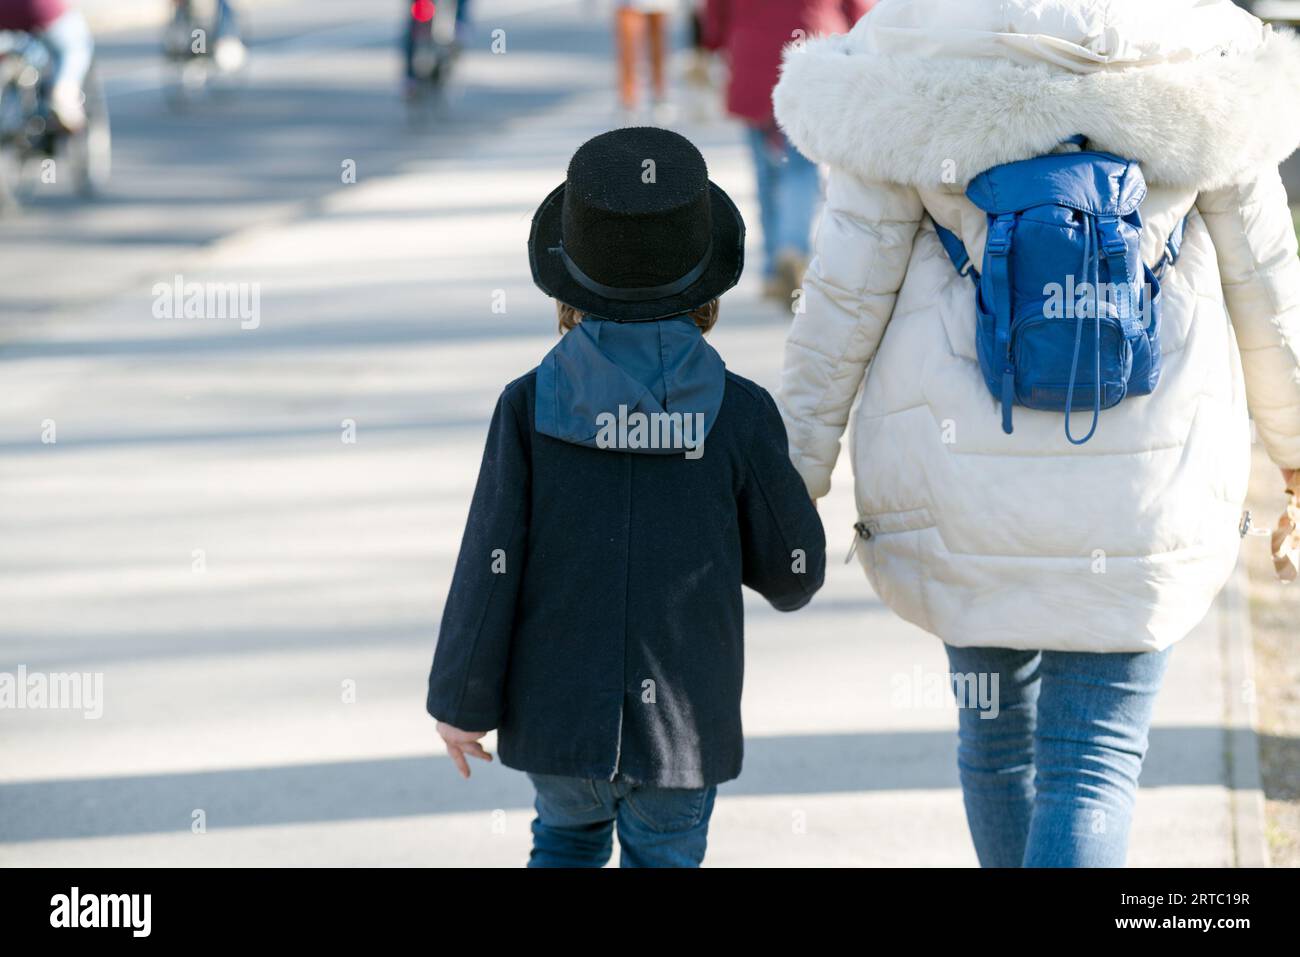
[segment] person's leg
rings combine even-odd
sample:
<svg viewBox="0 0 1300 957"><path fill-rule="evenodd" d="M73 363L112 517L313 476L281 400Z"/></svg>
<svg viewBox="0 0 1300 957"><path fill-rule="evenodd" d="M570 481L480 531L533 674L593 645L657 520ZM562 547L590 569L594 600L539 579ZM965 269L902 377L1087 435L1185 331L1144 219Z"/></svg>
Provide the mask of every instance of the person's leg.
<svg viewBox="0 0 1300 957"><path fill-rule="evenodd" d="M1034 736L1041 656L1037 652L995 648L960 648L946 646L959 713L958 766L969 829L981 867L1020 867L1030 828L1034 797Z"/></svg>
<svg viewBox="0 0 1300 957"><path fill-rule="evenodd" d="M792 252L807 259L810 251L811 226L820 198L820 180L817 165L809 160L786 140L783 159L776 172L776 199L777 245L780 252Z"/></svg>
<svg viewBox="0 0 1300 957"><path fill-rule="evenodd" d="M757 199L759 206L764 258L763 265L763 278L770 281L775 275L775 266L777 235L776 205L773 158L763 128L749 124L746 134L755 170Z"/></svg>
<svg viewBox="0 0 1300 957"><path fill-rule="evenodd" d="M535 806L537 814L532 823L533 846L527 866L531 868L556 867L577 867L598 868L607 863L612 852L612 836L615 808L607 782L572 777L529 773L537 795Z"/></svg>
<svg viewBox="0 0 1300 957"><path fill-rule="evenodd" d="M217 0L216 16L214 26L214 35L217 40L227 36L239 37L239 25L238 16L229 0Z"/></svg>
<svg viewBox="0 0 1300 957"><path fill-rule="evenodd" d="M456 42L464 46L470 42L474 33L471 15L471 0L459 0L456 7L454 30Z"/></svg>
<svg viewBox="0 0 1300 957"><path fill-rule="evenodd" d="M1147 748L1148 733L1155 696L1163 680L1169 650L1162 652L1124 654L1044 652L1042 670L1042 689L1035 745L1036 799L1024 860L1026 867L1120 867L1125 861L1137 782Z"/></svg>
<svg viewBox="0 0 1300 957"><path fill-rule="evenodd" d="M415 68L415 20L408 11L405 16L402 40L402 49L404 60L404 77L408 94L410 93L417 78Z"/></svg>
<svg viewBox="0 0 1300 957"><path fill-rule="evenodd" d="M173 58L182 58L189 54L191 39L190 33L191 13L191 0L172 0L173 6L173 16L164 36L164 48L167 55Z"/></svg>
<svg viewBox="0 0 1300 957"><path fill-rule="evenodd" d="M79 130L86 121L83 90L93 59L94 47L93 35L83 15L77 11L68 11L48 24L41 34L41 38L51 53L52 65L48 89L49 105L57 120L68 130Z"/></svg>
<svg viewBox="0 0 1300 957"><path fill-rule="evenodd" d="M662 12L644 13L648 44L653 95L656 102L663 102L667 99L666 62L666 14Z"/></svg>
<svg viewBox="0 0 1300 957"><path fill-rule="evenodd" d="M616 37L619 73L620 99L624 109L630 111L636 108L638 99L637 82L637 53L638 41L642 26L640 13L632 8L620 6L616 11Z"/></svg>
<svg viewBox="0 0 1300 957"><path fill-rule="evenodd" d="M212 54L215 62L222 71L230 73L240 69L246 61L247 51L240 37L238 19L233 7L227 0L217 0L215 15L213 26Z"/></svg>
<svg viewBox="0 0 1300 957"><path fill-rule="evenodd" d="M774 169L776 218L775 237L775 269L777 278L772 291L791 303L796 292L802 287L809 260L811 222L818 203L820 184L817 167L794 148L783 135L779 135L774 147L778 160Z"/></svg>
<svg viewBox="0 0 1300 957"><path fill-rule="evenodd" d="M69 11L49 23L41 34L42 40L50 50L53 58L52 84L65 83L78 89L82 87L92 62L94 49L93 35L83 15L77 11Z"/></svg>
<svg viewBox="0 0 1300 957"><path fill-rule="evenodd" d="M697 789L672 789L633 785L618 804L617 825L621 851L620 866L629 868L698 867L705 856L708 827L716 795L716 787Z"/></svg>

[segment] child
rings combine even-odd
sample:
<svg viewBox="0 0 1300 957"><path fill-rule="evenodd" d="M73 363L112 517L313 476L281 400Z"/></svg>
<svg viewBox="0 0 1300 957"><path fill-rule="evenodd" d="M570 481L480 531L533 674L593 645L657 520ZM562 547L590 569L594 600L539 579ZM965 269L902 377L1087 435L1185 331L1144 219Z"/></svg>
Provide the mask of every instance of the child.
<svg viewBox="0 0 1300 957"><path fill-rule="evenodd" d="M490 761L478 740L496 728L503 764L529 773L537 794L530 866L603 866L617 824L624 866L699 866L717 785L739 775L742 757L741 702L743 616L741 584L749 585L785 612L803 607L823 583L824 529L788 456L785 429L768 392L729 371L703 336L718 317L718 297L737 282L743 266L744 223L729 197L708 179L704 159L688 140L664 129L633 128L604 133L582 146L571 160L566 181L547 197L534 217L529 252L535 283L558 302L562 338L536 369L507 386L497 403L433 662L427 706L462 776L469 777L465 754Z"/></svg>

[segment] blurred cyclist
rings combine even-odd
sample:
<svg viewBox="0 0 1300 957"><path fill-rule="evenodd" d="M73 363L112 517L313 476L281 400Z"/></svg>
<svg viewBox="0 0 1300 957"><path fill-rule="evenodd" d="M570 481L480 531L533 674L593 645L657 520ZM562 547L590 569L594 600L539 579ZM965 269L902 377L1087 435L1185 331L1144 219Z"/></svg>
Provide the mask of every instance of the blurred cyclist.
<svg viewBox="0 0 1300 957"><path fill-rule="evenodd" d="M215 0L215 16L212 29L212 54L217 67L224 72L232 72L239 69L246 60L246 49L239 35L238 17L229 0ZM168 53L173 56L183 55L189 47L191 39L187 32L196 20L193 9L193 0L172 0L175 10L172 29L169 34Z"/></svg>
<svg viewBox="0 0 1300 957"><path fill-rule="evenodd" d="M431 22L440 6L445 11L454 6L455 16L453 36L451 43L454 53L466 44L472 29L469 14L472 0L415 0L403 3L407 11L403 35L404 75L404 96L412 98L418 91L420 81L415 62L417 44L416 35L417 25Z"/></svg>
<svg viewBox="0 0 1300 957"><path fill-rule="evenodd" d="M0 30L22 31L39 37L50 51L53 59L53 68L46 95L49 108L55 120L71 133L81 129L86 120L83 89L85 79L91 65L94 48L93 37L81 12L69 9L64 0L0 0Z"/></svg>

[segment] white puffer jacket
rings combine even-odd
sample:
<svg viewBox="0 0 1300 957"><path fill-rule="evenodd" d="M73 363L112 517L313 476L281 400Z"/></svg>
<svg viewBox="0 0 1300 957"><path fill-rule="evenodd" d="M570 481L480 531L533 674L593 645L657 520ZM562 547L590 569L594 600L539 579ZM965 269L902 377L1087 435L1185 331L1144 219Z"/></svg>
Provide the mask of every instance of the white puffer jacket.
<svg viewBox="0 0 1300 957"><path fill-rule="evenodd" d="M825 494L855 398L851 448L858 510L871 535L857 550L876 592L895 612L953 644L1109 652L1161 649L1184 637L1204 615L1235 564L1250 458L1249 402L1259 439L1279 466L1300 467L1300 270L1295 232L1277 166L1300 142L1300 41L1271 29L1225 0L885 0L848 33L790 48L774 98L778 120L801 151L831 168L828 198L802 304L788 338L780 399L796 464L814 498ZM1162 378L1156 391L1103 412L1095 438L1078 448L1065 441L1061 414L1016 408L1014 434L1007 435L976 361L974 286L956 274L933 229L936 221L961 236L975 263L983 258L986 218L963 194L970 179L991 166L1046 154L1077 133L1093 147L1139 161L1151 190L1142 207L1144 259L1155 267L1171 229L1190 212L1181 259L1163 275Z"/></svg>

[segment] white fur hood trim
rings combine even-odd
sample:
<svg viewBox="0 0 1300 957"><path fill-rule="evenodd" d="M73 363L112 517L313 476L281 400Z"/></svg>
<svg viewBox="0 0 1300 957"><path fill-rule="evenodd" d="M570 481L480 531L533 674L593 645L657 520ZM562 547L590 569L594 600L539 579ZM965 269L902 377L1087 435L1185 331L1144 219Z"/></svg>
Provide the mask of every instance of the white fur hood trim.
<svg viewBox="0 0 1300 957"><path fill-rule="evenodd" d="M850 35L815 39L786 51L782 77L773 95L777 119L797 147L809 157L867 178L938 189L962 187L987 168L1048 153L1065 138L1082 132L1096 148L1138 161L1149 184L1207 190L1253 179L1261 167L1282 162L1300 143L1300 38L1261 28L1259 44L1248 50L1212 49L1201 55L1079 73L1052 63L1022 63L1001 57L884 54L870 51L865 28L875 13L868 15Z"/></svg>

